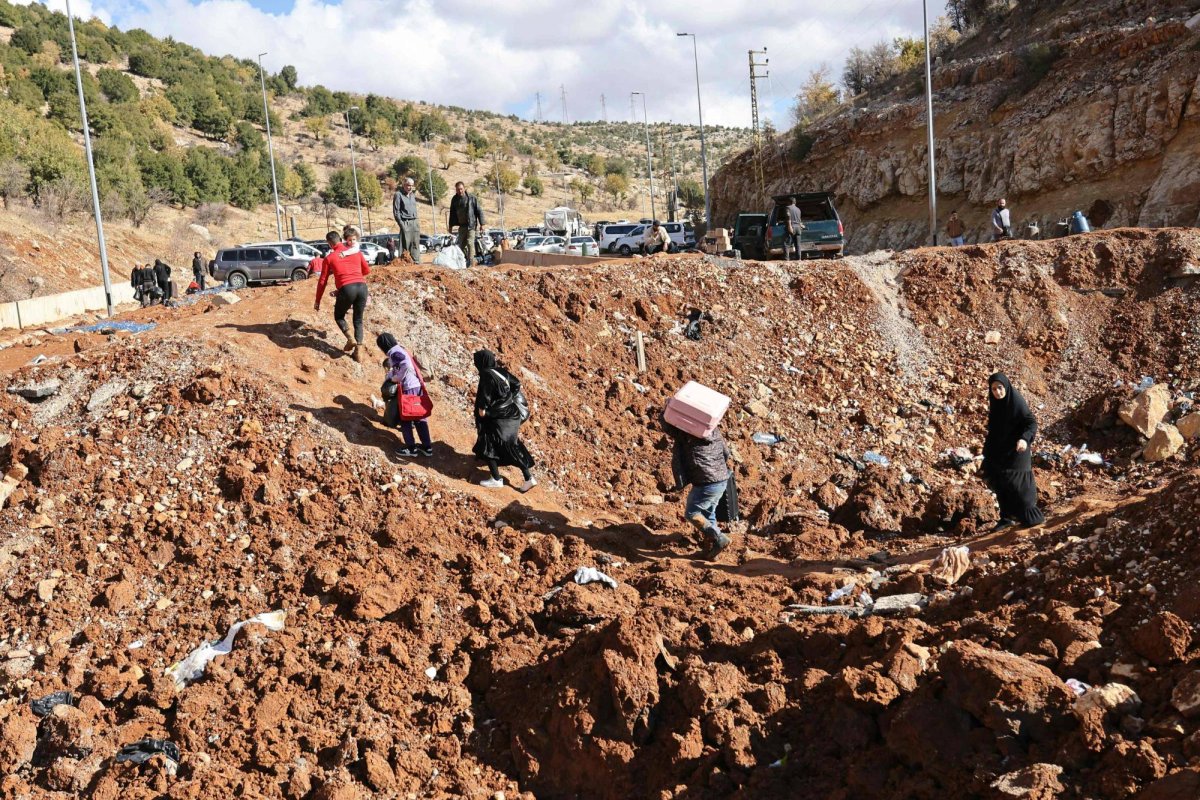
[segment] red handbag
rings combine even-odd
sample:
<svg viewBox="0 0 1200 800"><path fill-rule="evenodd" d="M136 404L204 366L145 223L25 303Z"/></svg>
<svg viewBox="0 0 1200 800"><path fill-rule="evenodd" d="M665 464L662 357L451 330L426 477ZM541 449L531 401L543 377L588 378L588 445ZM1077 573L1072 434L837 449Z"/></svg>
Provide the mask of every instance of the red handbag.
<svg viewBox="0 0 1200 800"><path fill-rule="evenodd" d="M423 377L418 362L415 357L410 354L413 364L413 368L420 382L421 390L420 395L409 395L402 392L399 396L399 422L412 422L425 419L431 416L433 408L433 403L427 391Z"/></svg>

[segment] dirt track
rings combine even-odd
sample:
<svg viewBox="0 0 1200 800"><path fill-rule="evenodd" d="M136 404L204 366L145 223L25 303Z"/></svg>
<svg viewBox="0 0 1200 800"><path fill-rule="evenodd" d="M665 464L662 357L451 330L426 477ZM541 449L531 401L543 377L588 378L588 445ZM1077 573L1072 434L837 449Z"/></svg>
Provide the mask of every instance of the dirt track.
<svg viewBox="0 0 1200 800"><path fill-rule="evenodd" d="M682 257L610 262L583 270L505 269L453 273L391 267L373 272L369 331L391 330L426 362L435 402L435 459L403 463L371 404L383 370L342 356L328 311L312 313L312 284L247 291L239 304L130 312L159 326L138 336L63 335L0 351L11 385L56 376L61 394L36 404L6 393L0 406L11 425L0 468L27 467L0 519L0 796L250 797L659 797L784 796L924 798L955 796L1128 797L1161 777L1187 786L1197 724L1177 706L1200 656L1194 647L1198 445L1158 465L1141 462L1139 435L1112 418L1143 374L1170 384L1175 420L1200 384L1196 279L1171 277L1200 259L1200 242L1192 232L1117 231L1056 242L923 251L801 266ZM668 392L693 377L735 397L726 423L748 516L719 562L704 563L667 487L669 454L652 421ZM1025 391L1043 423L1036 465L1051 521L1041 530L988 535L996 511L976 476L943 460L947 448L981 444L986 374L1003 367ZM471 350L492 347L522 379L535 409L526 433L544 483L527 495L475 486L485 473L470 457ZM282 632L251 624L194 684L179 690L162 671L239 620L285 608ZM804 617L789 605L861 604L871 597L923 593L929 607L896 616ZM172 739L184 754L175 775L161 755L142 767L112 762L118 748L147 736ZM1130 685L1139 701L1079 710L1065 679ZM948 588L929 575L928 560L959 543L971 547L968 572ZM27 702L62 688L80 698L38 723ZM617 590L569 582L577 566L597 566L619 580ZM1060 448L1087 442L1111 467L1075 466ZM689 307L710 313L698 343L681 336ZM646 336L649 371L635 373L633 332ZM995 783L1037 783L1042 794L1001 794ZM882 452L890 467L862 464L866 451ZM773 447L752 442L757 431L784 437ZM834 604L826 597L850 581L856 588Z"/></svg>

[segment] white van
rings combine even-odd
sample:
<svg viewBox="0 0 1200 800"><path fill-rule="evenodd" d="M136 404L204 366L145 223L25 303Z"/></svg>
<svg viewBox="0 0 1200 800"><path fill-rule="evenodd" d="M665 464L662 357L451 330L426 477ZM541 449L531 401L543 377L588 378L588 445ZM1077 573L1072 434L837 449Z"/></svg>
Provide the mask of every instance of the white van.
<svg viewBox="0 0 1200 800"><path fill-rule="evenodd" d="M635 229L642 227L635 223L618 223L604 226L598 245L602 252L617 252L616 244L617 240L627 236L632 233Z"/></svg>
<svg viewBox="0 0 1200 800"><path fill-rule="evenodd" d="M241 245L241 247L269 247L274 248L288 258L310 260L315 257L322 257L321 253L315 248L303 242L291 241L273 241L269 242L258 242Z"/></svg>
<svg viewBox="0 0 1200 800"><path fill-rule="evenodd" d="M673 243L680 249L696 248L697 241L694 229L693 223L689 221L683 222L664 222L660 223L662 227L666 229Z"/></svg>

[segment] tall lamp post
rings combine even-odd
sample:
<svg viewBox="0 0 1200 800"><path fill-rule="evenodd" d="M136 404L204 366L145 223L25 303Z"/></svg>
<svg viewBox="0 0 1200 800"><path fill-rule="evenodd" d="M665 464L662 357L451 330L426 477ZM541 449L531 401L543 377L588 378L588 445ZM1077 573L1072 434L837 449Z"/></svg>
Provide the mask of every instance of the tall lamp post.
<svg viewBox="0 0 1200 800"><path fill-rule="evenodd" d="M344 114L348 130L349 138L349 146L352 164L352 174L355 193L356 206L360 235L365 235L365 231L363 227L361 205L357 177L355 157L353 145L353 132L348 112L360 109L356 106L351 106Z"/></svg>
<svg viewBox="0 0 1200 800"><path fill-rule="evenodd" d="M269 117L268 101L265 86L265 75L262 64L262 57L268 53L264 52L257 55L260 69L260 82L262 90L264 117L268 141L269 154L277 231L277 240L283 240L279 197L271 131Z"/></svg>
<svg viewBox="0 0 1200 800"><path fill-rule="evenodd" d="M930 239L933 245L937 246L937 211L934 128L932 83L931 76L931 60L927 0L923 0L923 9L925 56L927 124L929 201Z"/></svg>
<svg viewBox="0 0 1200 800"><path fill-rule="evenodd" d="M709 194L705 132L703 120L700 87L700 80L698 66L698 54L695 33L676 33L680 37L691 37L693 42L694 59L700 132L703 182L705 209L705 214L704 218L706 229L711 225L711 211Z"/></svg>
<svg viewBox="0 0 1200 800"><path fill-rule="evenodd" d="M97 235L106 303L106 315L111 317L113 313L113 304L108 259L95 171L86 105L82 84L75 34L69 0L66 0L66 15L68 19L72 50L73 62L77 86L85 148Z"/></svg>
<svg viewBox="0 0 1200 800"><path fill-rule="evenodd" d="M655 195L653 175L652 154L648 125L648 118L646 108L646 95L642 92L631 92L631 97L639 94L642 98L645 134L646 138L647 160L647 169L650 193L650 199L651 219L655 218L656 214L655 205Z"/></svg>
<svg viewBox="0 0 1200 800"><path fill-rule="evenodd" d="M429 192L431 211L431 235L436 235L436 205L434 201L433 165L433 160L431 156L428 163L428 176ZM425 139L425 143L428 148L433 148L432 137Z"/></svg>

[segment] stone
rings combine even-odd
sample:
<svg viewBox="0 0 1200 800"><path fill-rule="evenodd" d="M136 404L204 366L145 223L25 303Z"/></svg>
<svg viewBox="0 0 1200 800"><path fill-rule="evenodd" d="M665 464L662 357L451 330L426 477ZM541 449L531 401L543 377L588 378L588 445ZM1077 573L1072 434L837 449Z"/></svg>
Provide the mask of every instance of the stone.
<svg viewBox="0 0 1200 800"><path fill-rule="evenodd" d="M549 535L543 535L533 542L522 554L522 560L530 561L540 569L546 570L562 558L564 550L561 540L557 536Z"/></svg>
<svg viewBox="0 0 1200 800"><path fill-rule="evenodd" d="M1171 700L1172 706L1187 718L1193 718L1200 715L1200 670L1194 670L1180 680L1172 691Z"/></svg>
<svg viewBox="0 0 1200 800"><path fill-rule="evenodd" d="M1000 332L996 330L990 330L985 333L984 338L985 343L990 344L998 344L1001 340L1002 337Z"/></svg>
<svg viewBox="0 0 1200 800"><path fill-rule="evenodd" d="M107 406L114 398L126 391L128 385L124 380L114 379L103 384L92 393L86 405L86 411L91 412L100 410Z"/></svg>
<svg viewBox="0 0 1200 800"><path fill-rule="evenodd" d="M746 409L751 415L758 417L765 417L769 415L769 409L763 401L759 400L756 400L746 405Z"/></svg>
<svg viewBox="0 0 1200 800"><path fill-rule="evenodd" d="M878 598L871 609L872 613L878 615L914 615L920 612L928 603L928 599L926 595L918 593L911 593L907 594L901 594Z"/></svg>
<svg viewBox="0 0 1200 800"><path fill-rule="evenodd" d="M12 466L0 482L0 508L3 508L11 494L15 489L28 475L28 468L22 464L18 463Z"/></svg>
<svg viewBox="0 0 1200 800"><path fill-rule="evenodd" d="M211 233L207 227L197 223L193 223L188 225L190 231L206 241L211 241Z"/></svg>
<svg viewBox="0 0 1200 800"><path fill-rule="evenodd" d="M371 788L378 792L385 793L392 791L395 787L396 781L395 775L387 759L376 751L372 750L367 752L363 759L366 782Z"/></svg>
<svg viewBox="0 0 1200 800"><path fill-rule="evenodd" d="M1176 423L1176 427L1181 436L1186 440L1196 438L1200 433L1200 411L1193 412L1183 417Z"/></svg>
<svg viewBox="0 0 1200 800"><path fill-rule="evenodd" d="M194 462L192 458L184 458L178 462L175 468L176 472L182 472L191 468Z"/></svg>
<svg viewBox="0 0 1200 800"><path fill-rule="evenodd" d="M1184 444L1184 439L1176 427L1168 423L1159 423L1155 429L1153 435L1141 454L1146 462L1155 462L1167 459L1178 453Z"/></svg>
<svg viewBox="0 0 1200 800"><path fill-rule="evenodd" d="M7 716L0 717L0 776L15 775L31 762L37 744L38 728L37 720L26 702L18 705L9 706Z"/></svg>
<svg viewBox="0 0 1200 800"><path fill-rule="evenodd" d="M57 379L50 379L40 382L8 387L7 391L29 400L39 400L57 394L61 387L61 382Z"/></svg>
<svg viewBox="0 0 1200 800"><path fill-rule="evenodd" d="M1157 666L1163 666L1182 660L1190 647L1192 640L1190 626L1177 615L1168 611L1164 611L1157 614L1137 628L1132 639L1133 648L1136 653Z"/></svg>
<svg viewBox="0 0 1200 800"><path fill-rule="evenodd" d="M225 291L216 294L212 296L212 304L215 306L226 306L235 304L241 301L239 296L234 293L229 291Z"/></svg>
<svg viewBox="0 0 1200 800"><path fill-rule="evenodd" d="M797 616L842 616L854 619L869 615L870 611L866 608L853 606L819 606L796 604L788 607L789 612Z"/></svg>
<svg viewBox="0 0 1200 800"><path fill-rule="evenodd" d="M42 513L32 516L27 524L30 529L41 529L54 527L54 522L47 514Z"/></svg>
<svg viewBox="0 0 1200 800"><path fill-rule="evenodd" d="M1123 684L1115 682L1091 688L1075 700L1073 708L1077 715L1084 717L1094 710L1098 710L1103 714L1113 713L1122 715L1136 712L1141 705L1141 700L1133 689Z"/></svg>
<svg viewBox="0 0 1200 800"><path fill-rule="evenodd" d="M119 611L131 607L136 599L136 590L132 583L126 580L122 580L111 584L102 592L102 598L106 606L113 611Z"/></svg>
<svg viewBox="0 0 1200 800"><path fill-rule="evenodd" d="M1066 789L1058 779L1063 771L1063 767L1055 764L1043 763L1036 763L1018 770L1004 774L990 785L1002 797L1024 798L1028 800L1051 800Z"/></svg>
<svg viewBox="0 0 1200 800"><path fill-rule="evenodd" d="M146 397L153 391L155 384L150 382L139 382L134 384L131 391L131 395L136 399L143 399Z"/></svg>
<svg viewBox="0 0 1200 800"><path fill-rule="evenodd" d="M1154 435L1157 426L1165 417L1169 409L1171 397L1168 387L1163 384L1155 384L1119 407L1118 414L1120 420L1148 438Z"/></svg>
<svg viewBox="0 0 1200 800"><path fill-rule="evenodd" d="M392 584L373 584L365 589L358 597L353 608L353 616L358 619L371 621L383 619L398 610L402 604L402 595L398 587Z"/></svg>
<svg viewBox="0 0 1200 800"><path fill-rule="evenodd" d="M882 710L900 697L901 693L895 682L874 670L866 670L848 667L841 671L835 679L835 694L840 699L865 710L872 711Z"/></svg>
<svg viewBox="0 0 1200 800"><path fill-rule="evenodd" d="M53 601L54 591L58 583L57 579L48 578L38 582L36 589L37 596L42 602L49 603Z"/></svg>

